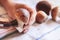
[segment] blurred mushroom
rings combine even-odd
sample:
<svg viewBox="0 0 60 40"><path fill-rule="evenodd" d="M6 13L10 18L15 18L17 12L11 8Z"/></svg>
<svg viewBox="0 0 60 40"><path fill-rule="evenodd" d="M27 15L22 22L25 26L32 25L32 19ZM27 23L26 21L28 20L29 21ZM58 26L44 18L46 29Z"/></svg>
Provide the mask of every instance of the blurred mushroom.
<svg viewBox="0 0 60 40"><path fill-rule="evenodd" d="M38 11L36 17L36 22L39 23L44 22L47 18L47 14L43 11Z"/></svg>
<svg viewBox="0 0 60 40"><path fill-rule="evenodd" d="M51 9L51 4L49 2L45 1L41 1L37 3L36 7L36 11L41 11L39 10L44 11L48 16Z"/></svg>
<svg viewBox="0 0 60 40"><path fill-rule="evenodd" d="M51 11L52 20L57 21L57 22L60 21L60 11L59 7L54 7Z"/></svg>

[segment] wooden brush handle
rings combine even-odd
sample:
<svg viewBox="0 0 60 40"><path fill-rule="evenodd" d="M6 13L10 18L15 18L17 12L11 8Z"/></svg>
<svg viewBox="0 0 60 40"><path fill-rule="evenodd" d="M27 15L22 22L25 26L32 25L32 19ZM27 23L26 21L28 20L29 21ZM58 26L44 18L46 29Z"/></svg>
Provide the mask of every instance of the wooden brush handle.
<svg viewBox="0 0 60 40"><path fill-rule="evenodd" d="M18 24L17 20L14 20L10 22L6 22L0 21L0 27L8 27L13 26L17 26Z"/></svg>

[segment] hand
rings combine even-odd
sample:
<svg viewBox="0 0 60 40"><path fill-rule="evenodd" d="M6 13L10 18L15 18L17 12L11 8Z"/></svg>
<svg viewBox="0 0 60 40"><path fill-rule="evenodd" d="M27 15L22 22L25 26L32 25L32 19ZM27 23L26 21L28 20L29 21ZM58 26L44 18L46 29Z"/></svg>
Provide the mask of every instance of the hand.
<svg viewBox="0 0 60 40"><path fill-rule="evenodd" d="M27 10L29 12L30 16L29 17L29 21L28 19L26 24L29 24L30 23L32 19L32 15L34 14L34 11L28 6L24 4L17 4L10 2L7 0L0 0L0 2L7 11L9 16L13 19L11 20L17 19L17 21L21 19L19 17L22 13L20 9L19 11L21 12L19 14L17 11L17 9L23 8ZM30 25L26 26L25 25L24 30L29 28L28 27L28 26ZM18 16L16 15L18 14ZM35 19L35 16L34 17Z"/></svg>

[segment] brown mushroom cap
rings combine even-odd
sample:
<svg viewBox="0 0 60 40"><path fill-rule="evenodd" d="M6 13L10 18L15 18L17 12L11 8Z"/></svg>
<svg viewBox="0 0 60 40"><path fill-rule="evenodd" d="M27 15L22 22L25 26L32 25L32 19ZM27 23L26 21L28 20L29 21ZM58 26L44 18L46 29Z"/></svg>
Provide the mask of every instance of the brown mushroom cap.
<svg viewBox="0 0 60 40"><path fill-rule="evenodd" d="M41 10L45 12L46 12L46 13L48 16L51 9L51 6L49 2L45 1L41 1L37 3L36 7L36 11L40 11Z"/></svg>
<svg viewBox="0 0 60 40"><path fill-rule="evenodd" d="M58 13L58 7L54 7L51 11L52 20L56 21L56 20Z"/></svg>
<svg viewBox="0 0 60 40"><path fill-rule="evenodd" d="M42 11L38 11L36 17L36 21L37 23L41 23L45 21L47 18L47 14L44 14L46 13Z"/></svg>

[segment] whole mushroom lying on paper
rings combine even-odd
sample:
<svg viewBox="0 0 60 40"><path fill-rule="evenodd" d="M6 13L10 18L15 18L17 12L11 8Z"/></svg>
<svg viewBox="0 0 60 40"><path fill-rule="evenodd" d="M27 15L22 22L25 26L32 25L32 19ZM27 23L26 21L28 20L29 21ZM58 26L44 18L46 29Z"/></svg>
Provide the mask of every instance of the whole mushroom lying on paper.
<svg viewBox="0 0 60 40"><path fill-rule="evenodd" d="M52 17L52 20L57 21L59 21L60 19L60 11L59 7L54 7L51 12L52 14L51 13Z"/></svg>
<svg viewBox="0 0 60 40"><path fill-rule="evenodd" d="M41 23L45 21L46 21L46 20L48 17L50 13L51 9L51 4L49 2L45 1L39 1L36 6L37 15L36 16L36 21L37 23Z"/></svg>

